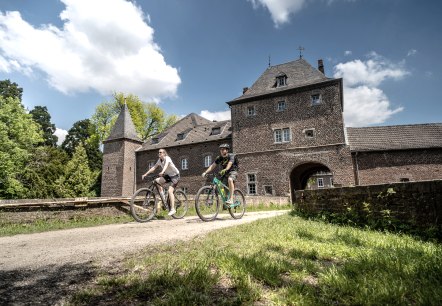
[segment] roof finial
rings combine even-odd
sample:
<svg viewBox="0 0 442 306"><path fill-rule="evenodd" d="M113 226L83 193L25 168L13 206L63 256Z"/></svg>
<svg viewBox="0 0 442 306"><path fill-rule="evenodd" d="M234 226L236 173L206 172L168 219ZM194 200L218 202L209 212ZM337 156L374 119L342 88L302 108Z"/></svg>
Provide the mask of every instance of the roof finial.
<svg viewBox="0 0 442 306"><path fill-rule="evenodd" d="M299 54L300 58L301 59L303 55L302 56L302 51L303 51L306 49L301 46L298 47L299 52L300 56Z"/></svg>
<svg viewBox="0 0 442 306"><path fill-rule="evenodd" d="M268 60L269 58L268 67L272 66L271 65L271 57L269 54Z"/></svg>

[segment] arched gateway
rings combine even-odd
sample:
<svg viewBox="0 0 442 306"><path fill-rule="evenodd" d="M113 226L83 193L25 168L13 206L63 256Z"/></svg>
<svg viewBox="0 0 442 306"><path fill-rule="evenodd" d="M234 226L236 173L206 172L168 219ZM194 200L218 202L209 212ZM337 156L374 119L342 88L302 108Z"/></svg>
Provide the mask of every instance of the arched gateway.
<svg viewBox="0 0 442 306"><path fill-rule="evenodd" d="M324 164L311 161L313 162L306 162L298 165L293 168L290 175L290 180L291 194L293 201L295 198L294 191L298 190L313 189L325 188L329 188L333 186L333 176L331 170Z"/></svg>

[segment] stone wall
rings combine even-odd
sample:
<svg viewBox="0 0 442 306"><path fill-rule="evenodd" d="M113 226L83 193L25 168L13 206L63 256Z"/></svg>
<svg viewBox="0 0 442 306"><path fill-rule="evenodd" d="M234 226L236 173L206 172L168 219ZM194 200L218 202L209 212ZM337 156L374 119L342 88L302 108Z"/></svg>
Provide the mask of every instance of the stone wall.
<svg viewBox="0 0 442 306"><path fill-rule="evenodd" d="M421 227L438 226L442 226L442 180L387 184L366 186L348 187L317 190L305 190L296 192L296 198L295 207L301 211L314 214L323 212L328 213L346 214L351 213L365 217L369 214L371 218L389 218Z"/></svg>

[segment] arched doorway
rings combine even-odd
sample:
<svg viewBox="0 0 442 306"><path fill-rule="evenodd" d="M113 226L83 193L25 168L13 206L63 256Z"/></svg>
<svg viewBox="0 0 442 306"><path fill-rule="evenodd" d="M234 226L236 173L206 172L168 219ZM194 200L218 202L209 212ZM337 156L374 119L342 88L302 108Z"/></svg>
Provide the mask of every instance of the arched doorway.
<svg viewBox="0 0 442 306"><path fill-rule="evenodd" d="M333 177L331 171L328 167L323 164L316 162L307 162L296 166L292 170L290 176L290 181L292 200L294 200L295 196L294 191L297 190L313 189L320 188L328 188L333 186Z"/></svg>

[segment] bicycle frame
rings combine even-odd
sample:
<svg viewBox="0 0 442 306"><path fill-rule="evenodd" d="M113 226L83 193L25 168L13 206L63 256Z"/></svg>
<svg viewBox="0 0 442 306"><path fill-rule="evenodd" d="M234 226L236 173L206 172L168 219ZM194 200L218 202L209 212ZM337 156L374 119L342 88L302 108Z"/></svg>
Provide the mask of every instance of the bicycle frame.
<svg viewBox="0 0 442 306"><path fill-rule="evenodd" d="M237 203L235 202L229 205L225 205L227 204L225 202L229 199L230 195L230 191L228 186L227 186L219 179L215 176L214 175L212 182L216 187L219 195L220 195L223 203L223 205L228 206L230 208L232 208L241 205ZM226 191L227 189L227 193Z"/></svg>
<svg viewBox="0 0 442 306"><path fill-rule="evenodd" d="M165 194L162 192L160 192L159 185L159 184L155 182L155 179L153 179L149 187L147 187L151 192L155 193L155 189L156 191L156 192L159 196L162 203L163 208L169 210L170 206L169 201L169 196L167 191ZM167 189L163 187L163 191Z"/></svg>

